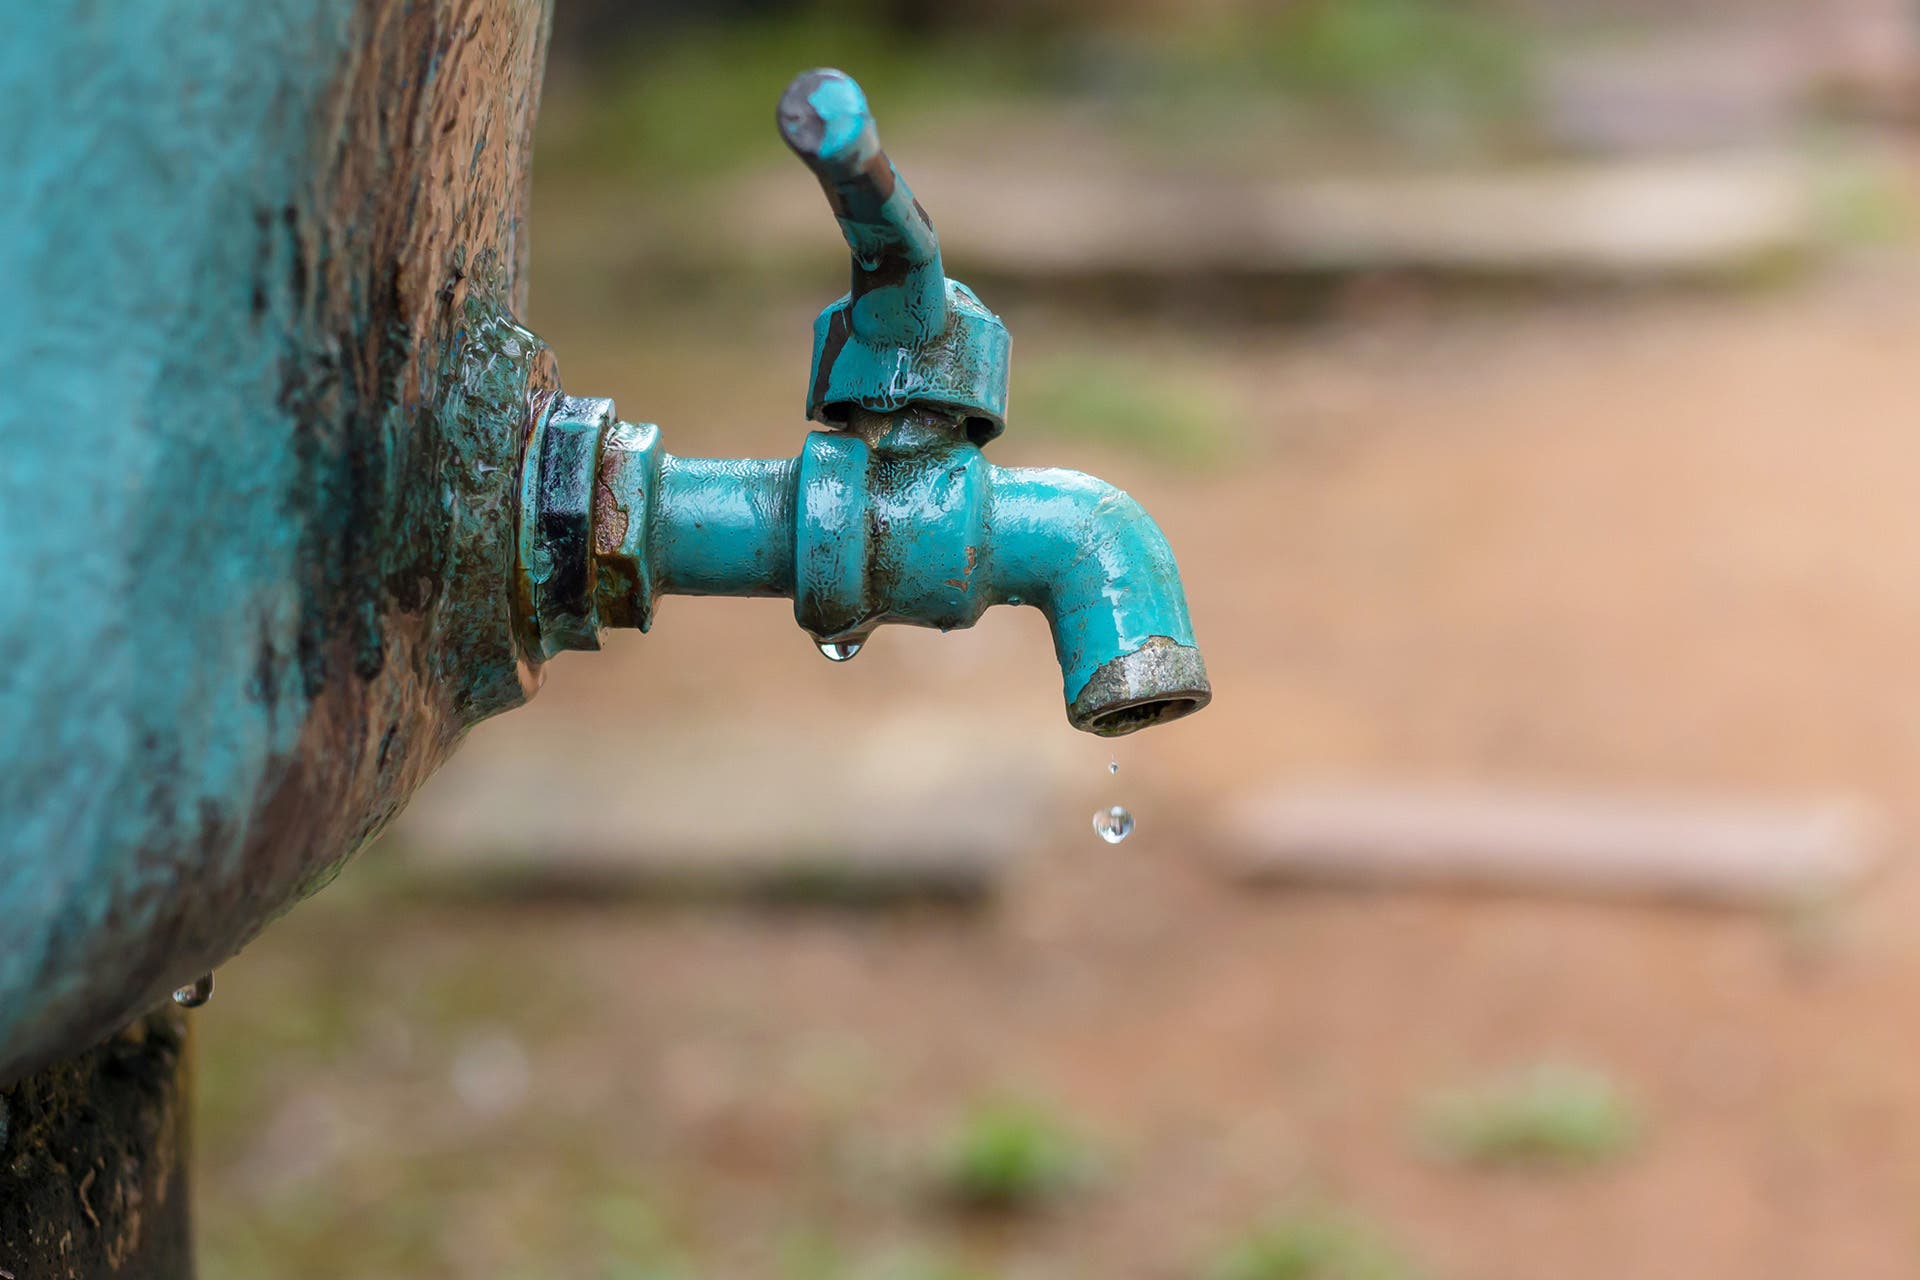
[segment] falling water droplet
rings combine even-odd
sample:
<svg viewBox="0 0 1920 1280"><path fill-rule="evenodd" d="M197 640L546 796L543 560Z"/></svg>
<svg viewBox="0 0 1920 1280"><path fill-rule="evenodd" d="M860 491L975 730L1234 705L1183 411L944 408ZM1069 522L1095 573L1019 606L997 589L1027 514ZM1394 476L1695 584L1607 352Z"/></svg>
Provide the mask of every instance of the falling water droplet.
<svg viewBox="0 0 1920 1280"><path fill-rule="evenodd" d="M1116 757L1110 760L1108 768L1110 774L1118 774L1120 767Z"/></svg>
<svg viewBox="0 0 1920 1280"><path fill-rule="evenodd" d="M823 642L817 644L818 651L832 662L846 662L858 654L863 646L861 641L847 641L845 642Z"/></svg>
<svg viewBox="0 0 1920 1280"><path fill-rule="evenodd" d="M1130 811L1118 805L1095 812L1092 822L1094 831L1108 844L1117 844L1126 839L1134 829L1135 821Z"/></svg>
<svg viewBox="0 0 1920 1280"><path fill-rule="evenodd" d="M210 1000L214 989L214 975L208 972L189 985L178 988L172 994L172 1001L179 1006L190 1009L202 1007Z"/></svg>

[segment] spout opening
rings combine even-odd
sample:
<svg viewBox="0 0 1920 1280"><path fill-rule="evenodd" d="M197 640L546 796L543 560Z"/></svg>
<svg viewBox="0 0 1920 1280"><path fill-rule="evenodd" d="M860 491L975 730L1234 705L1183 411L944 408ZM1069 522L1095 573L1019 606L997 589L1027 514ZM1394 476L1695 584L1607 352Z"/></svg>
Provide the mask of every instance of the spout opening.
<svg viewBox="0 0 1920 1280"><path fill-rule="evenodd" d="M1207 706L1212 694L1199 650L1164 637L1154 637L1144 646L1101 665L1067 709L1073 727L1099 736L1117 737L1182 718Z"/></svg>
<svg viewBox="0 0 1920 1280"><path fill-rule="evenodd" d="M1184 717L1204 707L1209 700L1206 694L1149 699L1099 712L1075 726L1100 736L1118 737Z"/></svg>

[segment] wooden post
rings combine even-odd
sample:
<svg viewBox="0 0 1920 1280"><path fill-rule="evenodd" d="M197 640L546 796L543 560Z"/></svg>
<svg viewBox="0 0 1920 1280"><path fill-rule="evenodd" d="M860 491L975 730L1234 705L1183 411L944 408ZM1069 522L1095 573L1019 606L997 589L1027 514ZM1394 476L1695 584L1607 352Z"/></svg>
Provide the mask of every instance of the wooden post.
<svg viewBox="0 0 1920 1280"><path fill-rule="evenodd" d="M190 1099L186 1016L170 1006L140 1019L80 1055L55 1063L0 1090L0 1280L189 1280L193 1275L187 1170Z"/></svg>

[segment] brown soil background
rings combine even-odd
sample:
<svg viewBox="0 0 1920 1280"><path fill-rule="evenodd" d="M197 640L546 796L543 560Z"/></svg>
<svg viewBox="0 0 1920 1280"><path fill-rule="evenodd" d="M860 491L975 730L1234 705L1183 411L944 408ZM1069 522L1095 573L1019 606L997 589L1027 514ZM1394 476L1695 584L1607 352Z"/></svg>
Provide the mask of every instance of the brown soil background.
<svg viewBox="0 0 1920 1280"><path fill-rule="evenodd" d="M1367 1221L1438 1277L1513 1278L1908 1276L1920 1271L1920 881L1899 861L1853 901L1790 918L1494 896L1246 890L1224 875L1208 827L1240 790L1320 774L1863 794L1911 832L1920 764L1920 436L1913 419L1920 266L1896 255L1767 292L1442 306L1420 295L1368 289L1307 330L1010 310L1022 361L1108 352L1228 407L1225 454L1197 465L1013 425L997 460L1072 464L1111 478L1149 503L1180 554L1217 695L1204 715L1121 743L1119 783L1141 826L1117 849L1092 840L1082 807L1062 807L986 906L849 911L715 902L446 904L396 887L378 849L229 966L202 1024L201 1218L209 1276L859 1276L912 1248L1009 1277L1191 1277L1247 1226L1289 1206L1326 1206ZM964 636L886 632L844 669L819 660L778 603L670 601L654 633L559 662L539 700L480 733L806 715L825 749L884 707L1004 717L1009 734L1066 734L1041 620L1006 611ZM805 303L742 319L690 312L624 328L536 316L569 380L662 423L681 452L791 453L799 436ZM1629 1156L1586 1171L1491 1172L1431 1162L1411 1124L1426 1093L1544 1058L1596 1064L1636 1099L1646 1132ZM982 1097L1039 1098L1100 1154L1097 1181L1048 1210L995 1221L954 1215L929 1197L925 1151ZM1089 786L1105 785L1106 746L1086 739ZM463 1061L480 1074L479 1104L448 1083Z"/></svg>

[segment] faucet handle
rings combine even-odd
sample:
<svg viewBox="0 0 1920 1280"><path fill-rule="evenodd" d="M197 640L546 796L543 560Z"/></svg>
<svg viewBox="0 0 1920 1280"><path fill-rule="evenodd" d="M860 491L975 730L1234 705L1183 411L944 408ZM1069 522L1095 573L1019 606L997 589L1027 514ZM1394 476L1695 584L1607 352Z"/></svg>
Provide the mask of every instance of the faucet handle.
<svg viewBox="0 0 1920 1280"><path fill-rule="evenodd" d="M815 174L839 223L853 259L853 298L884 294L885 307L872 306L854 317L866 335L905 347L924 342L946 330L948 317L941 255L935 228L880 146L877 128L860 87L849 76L835 70L813 70L795 77L783 95L777 113L784 140Z"/></svg>
<svg viewBox="0 0 1920 1280"><path fill-rule="evenodd" d="M813 367L807 402L807 418L834 427L846 426L852 407L888 413L916 403L937 408L962 421L974 443L983 444L1004 431L1010 339L1003 323L965 285L945 277L938 239L931 221L885 153L864 94L852 78L837 70L815 69L796 76L781 98L776 116L784 141L817 176L852 256L852 284L849 293L822 311L816 322Z"/></svg>

